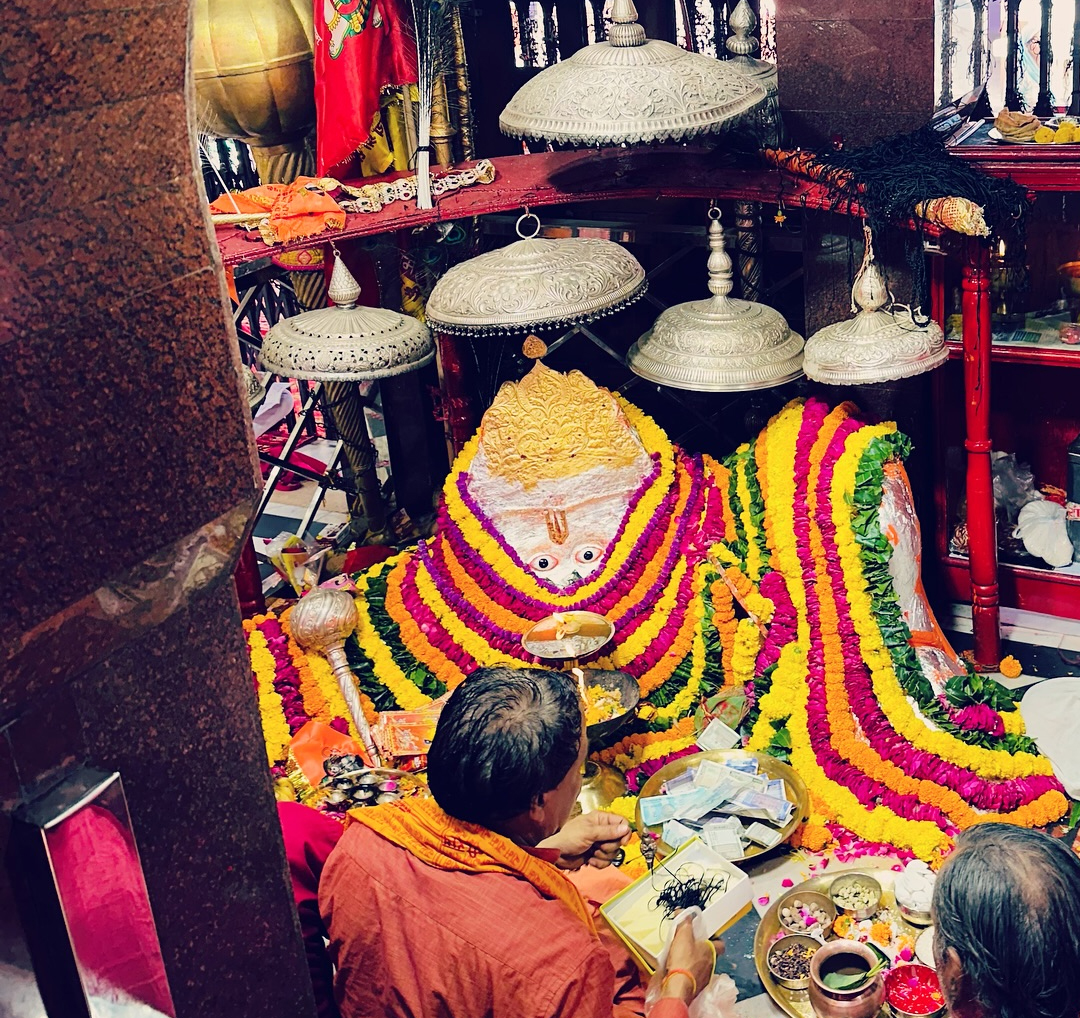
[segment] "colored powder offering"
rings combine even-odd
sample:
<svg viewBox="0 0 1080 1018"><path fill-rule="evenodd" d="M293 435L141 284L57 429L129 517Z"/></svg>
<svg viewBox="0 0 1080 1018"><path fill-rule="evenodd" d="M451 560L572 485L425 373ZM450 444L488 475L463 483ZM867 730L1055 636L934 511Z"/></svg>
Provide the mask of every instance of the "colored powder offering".
<svg viewBox="0 0 1080 1018"><path fill-rule="evenodd" d="M941 1009L945 1003L936 975L932 969L924 966L912 965L899 967L890 974L887 984L887 1000L893 1007L910 1015L929 1015Z"/></svg>

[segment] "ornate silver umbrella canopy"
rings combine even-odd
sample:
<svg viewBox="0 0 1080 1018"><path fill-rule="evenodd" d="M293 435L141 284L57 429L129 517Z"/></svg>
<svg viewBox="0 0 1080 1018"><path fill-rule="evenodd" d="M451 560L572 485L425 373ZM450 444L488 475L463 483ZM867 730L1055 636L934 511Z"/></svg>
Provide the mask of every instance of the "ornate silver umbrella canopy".
<svg viewBox="0 0 1080 1018"><path fill-rule="evenodd" d="M870 228L864 225L866 244L863 263L853 285L851 311L859 310L855 317L823 328L807 340L804 363L806 376L816 381L836 385L867 384L904 378L935 369L949 357L941 328L932 321L924 325L916 322L910 308L895 304L874 258Z"/></svg>
<svg viewBox="0 0 1080 1018"><path fill-rule="evenodd" d="M626 359L632 371L650 381L680 389L711 392L766 389L793 380L802 374L803 337L791 331L782 314L762 304L728 297L733 285L731 260L725 249L719 209L710 209L708 272L711 298L677 305L664 311L647 333L632 346Z"/></svg>
<svg viewBox="0 0 1080 1018"><path fill-rule="evenodd" d="M278 321L264 339L261 354L262 365L275 373L292 378L341 382L371 380L390 377L421 368L434 358L434 345L429 330L415 318L385 309L356 305L362 289L338 255L335 262L327 294L335 306L313 310Z"/></svg>
<svg viewBox="0 0 1080 1018"><path fill-rule="evenodd" d="M719 130L766 100L766 89L748 76L711 57L692 53L664 41L647 40L632 0L615 0L606 41L586 46L569 58L544 69L519 89L500 115L500 129L507 135L580 145L605 145L682 139Z"/></svg>
<svg viewBox="0 0 1080 1018"><path fill-rule="evenodd" d="M434 287L425 308L428 323L446 333L468 336L509 334L573 324L609 314L634 301L646 290L645 270L629 251L614 242L589 238L539 238L540 220L528 212L517 220L519 240L456 265L446 272ZM524 236L522 226L527 219L535 220L535 233Z"/></svg>
<svg viewBox="0 0 1080 1018"><path fill-rule="evenodd" d="M327 294L335 306L312 310L277 322L264 339L260 356L264 367L286 377L324 382L325 408L336 427L356 479L359 507L355 502L349 507L355 518L361 505L370 533L369 542L385 543L393 538L386 529L386 511L376 473L376 452L368 432L363 405L355 382L393 377L421 368L432 361L436 350L429 330L416 319L383 308L356 306L361 289L334 247L335 261Z"/></svg>

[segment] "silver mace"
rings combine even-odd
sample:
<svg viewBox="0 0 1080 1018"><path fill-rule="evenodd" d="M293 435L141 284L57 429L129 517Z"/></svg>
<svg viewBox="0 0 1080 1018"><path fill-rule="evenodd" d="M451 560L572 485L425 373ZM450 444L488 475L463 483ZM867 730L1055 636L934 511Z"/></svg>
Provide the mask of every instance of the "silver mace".
<svg viewBox="0 0 1080 1018"><path fill-rule="evenodd" d="M293 637L305 651L317 651L327 658L361 739L375 766L381 766L381 761L364 714L354 676L350 668L344 648L344 642L353 631L358 621L358 612L352 596L345 591L320 588L312 591L301 599L291 612L290 625Z"/></svg>

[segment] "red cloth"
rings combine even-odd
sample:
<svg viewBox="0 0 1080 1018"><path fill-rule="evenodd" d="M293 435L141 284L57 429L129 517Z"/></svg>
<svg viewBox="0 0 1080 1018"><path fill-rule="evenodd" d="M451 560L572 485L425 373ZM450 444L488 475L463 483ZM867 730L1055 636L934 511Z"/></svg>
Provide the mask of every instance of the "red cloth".
<svg viewBox="0 0 1080 1018"><path fill-rule="evenodd" d="M546 899L527 881L502 873L473 874L430 867L361 824L348 828L326 865L320 882L319 903L330 937L330 951L337 967L335 994L343 1018L612 1018L633 1018L643 1013L644 992L636 965L611 932L598 922L602 937L598 942L562 902Z"/></svg>
<svg viewBox="0 0 1080 1018"><path fill-rule="evenodd" d="M375 117L379 112L380 91L384 86L417 82L417 57L406 0L315 0L315 96L317 119L317 171L321 176L349 158L368 137Z"/></svg>
<svg viewBox="0 0 1080 1018"><path fill-rule="evenodd" d="M278 810L296 905L299 916L315 997L318 1018L338 1018L339 1013L333 997L333 968L324 943L326 932L318 907L318 891L320 876L327 858L340 839L344 830L341 824L311 808L294 802L278 802Z"/></svg>
<svg viewBox="0 0 1080 1018"><path fill-rule="evenodd" d="M79 810L47 833L47 842L72 946L81 971L89 978L91 993L104 994L114 988L168 1016L175 1014L137 850L128 830L109 810L93 804Z"/></svg>

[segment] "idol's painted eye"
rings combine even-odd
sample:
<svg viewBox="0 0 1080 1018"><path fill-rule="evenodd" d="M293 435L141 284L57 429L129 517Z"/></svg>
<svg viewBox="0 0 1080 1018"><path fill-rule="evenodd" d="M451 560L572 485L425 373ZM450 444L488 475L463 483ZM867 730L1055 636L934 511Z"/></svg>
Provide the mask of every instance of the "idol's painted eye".
<svg viewBox="0 0 1080 1018"><path fill-rule="evenodd" d="M582 564L590 564L598 561L602 553L602 549L597 546L583 546L576 549L574 555L575 562Z"/></svg>
<svg viewBox="0 0 1080 1018"><path fill-rule="evenodd" d="M544 573L552 570L559 564L559 560L555 556L548 554L539 554L531 559L529 563L530 568L535 572Z"/></svg>

